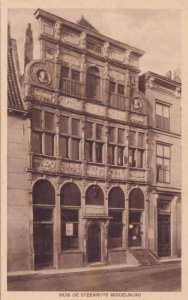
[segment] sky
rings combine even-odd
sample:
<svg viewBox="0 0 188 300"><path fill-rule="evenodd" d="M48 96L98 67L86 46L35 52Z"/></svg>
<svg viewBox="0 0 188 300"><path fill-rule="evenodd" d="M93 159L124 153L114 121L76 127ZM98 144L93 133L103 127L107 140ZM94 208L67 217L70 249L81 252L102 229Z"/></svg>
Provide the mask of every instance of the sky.
<svg viewBox="0 0 188 300"><path fill-rule="evenodd" d="M73 22L76 22L82 15L101 33L112 38L145 51L144 55L140 60L140 67L141 73L149 71L164 75L170 70L174 71L175 69L180 68L181 58L181 12L177 9L94 9L46 9L47 11ZM35 18L34 13L36 9L9 9L8 16L8 20L11 25L11 37L17 40L18 53L22 72L23 72L24 50L25 33L28 23L31 23L34 41L34 59L40 58L39 44L38 37L39 31L38 22Z"/></svg>

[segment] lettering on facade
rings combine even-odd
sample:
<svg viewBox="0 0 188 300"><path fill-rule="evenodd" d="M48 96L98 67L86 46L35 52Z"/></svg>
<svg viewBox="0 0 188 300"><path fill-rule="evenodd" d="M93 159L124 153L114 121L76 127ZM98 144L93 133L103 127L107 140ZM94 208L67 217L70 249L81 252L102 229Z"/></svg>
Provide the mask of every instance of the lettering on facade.
<svg viewBox="0 0 188 300"><path fill-rule="evenodd" d="M131 122L139 124L144 124L144 117L136 115L131 115Z"/></svg>
<svg viewBox="0 0 188 300"><path fill-rule="evenodd" d="M67 173L73 173L80 174L81 172L81 166L79 164L67 163L63 162L61 165L61 171Z"/></svg>
<svg viewBox="0 0 188 300"><path fill-rule="evenodd" d="M109 175L111 178L118 179L125 179L126 173L125 175L125 170L119 169L110 169L109 171Z"/></svg>
<svg viewBox="0 0 188 300"><path fill-rule="evenodd" d="M45 159L36 159L35 158L34 163L35 168L45 170L52 171L56 171L56 162L55 160Z"/></svg>
<svg viewBox="0 0 188 300"><path fill-rule="evenodd" d="M132 178L139 179L143 179L145 175L145 172L140 171L136 170L134 171L130 171L130 177Z"/></svg>
<svg viewBox="0 0 188 300"><path fill-rule="evenodd" d="M74 109L79 110L83 109L82 108L82 103L79 101L75 99L63 96L60 96L60 104L63 106Z"/></svg>
<svg viewBox="0 0 188 300"><path fill-rule="evenodd" d="M79 39L80 40L78 36L74 35L69 32L64 31L62 34L62 40L65 42L71 43L77 45L78 47L79 43Z"/></svg>
<svg viewBox="0 0 188 300"><path fill-rule="evenodd" d="M98 177L104 177L105 173L105 172L104 168L96 166L87 165L86 167L86 171L88 175L90 175Z"/></svg>
<svg viewBox="0 0 188 300"><path fill-rule="evenodd" d="M124 112L113 109L109 109L109 117L111 117L111 118L120 120L125 121L125 113Z"/></svg>
<svg viewBox="0 0 188 300"><path fill-rule="evenodd" d="M93 113L97 115L102 115L103 117L105 113L105 109L103 107L89 103L86 103L86 111L90 113Z"/></svg>
<svg viewBox="0 0 188 300"><path fill-rule="evenodd" d="M44 101L51 102L52 98L52 94L53 93L49 92L39 89L35 88L33 92L33 94L34 98L40 101Z"/></svg>

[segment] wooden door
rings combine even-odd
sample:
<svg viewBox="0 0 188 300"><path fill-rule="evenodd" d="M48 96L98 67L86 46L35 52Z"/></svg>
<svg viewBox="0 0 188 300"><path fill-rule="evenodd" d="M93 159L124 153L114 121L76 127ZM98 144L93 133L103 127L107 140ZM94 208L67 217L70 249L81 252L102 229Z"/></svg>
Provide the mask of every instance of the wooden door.
<svg viewBox="0 0 188 300"><path fill-rule="evenodd" d="M92 224L88 229L87 249L87 252L88 262L97 262L101 261L101 233L100 226L97 224Z"/></svg>
<svg viewBox="0 0 188 300"><path fill-rule="evenodd" d="M142 212L129 212L129 226L128 235L129 247L141 247L142 243L142 239L141 234L142 234L141 227L142 224L141 223Z"/></svg>
<svg viewBox="0 0 188 300"><path fill-rule="evenodd" d="M171 254L171 239L170 234L171 236L170 223L170 215L164 214L158 214L158 255L159 257L163 257L170 256Z"/></svg>

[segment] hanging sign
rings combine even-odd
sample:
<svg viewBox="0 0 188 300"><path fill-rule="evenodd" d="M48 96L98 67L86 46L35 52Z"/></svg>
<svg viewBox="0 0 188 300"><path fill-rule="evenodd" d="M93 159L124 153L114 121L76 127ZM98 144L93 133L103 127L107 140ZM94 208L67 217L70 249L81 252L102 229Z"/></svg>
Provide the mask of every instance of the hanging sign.
<svg viewBox="0 0 188 300"><path fill-rule="evenodd" d="M66 236L73 236L73 223L69 223L71 222L67 223L66 224Z"/></svg>

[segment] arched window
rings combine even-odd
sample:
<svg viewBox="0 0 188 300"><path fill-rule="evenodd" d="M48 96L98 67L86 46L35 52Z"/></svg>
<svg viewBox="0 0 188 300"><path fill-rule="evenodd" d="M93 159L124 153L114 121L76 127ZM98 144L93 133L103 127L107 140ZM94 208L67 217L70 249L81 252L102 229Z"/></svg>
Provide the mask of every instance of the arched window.
<svg viewBox="0 0 188 300"><path fill-rule="evenodd" d="M98 68L94 67L90 67L87 72L87 97L90 99L99 100L99 101L101 100L100 83L100 76Z"/></svg>
<svg viewBox="0 0 188 300"><path fill-rule="evenodd" d="M123 211L125 207L125 201L124 194L121 188L117 187L115 187L110 190L109 197L109 216L111 217L109 225L108 234L108 248L111 248L122 247L122 239L123 219Z"/></svg>
<svg viewBox="0 0 188 300"><path fill-rule="evenodd" d="M104 195L102 189L97 185L93 185L89 187L86 192L86 204L91 205L104 205Z"/></svg>
<svg viewBox="0 0 188 300"><path fill-rule="evenodd" d="M142 209L143 211L144 207L144 195L142 191L138 188L133 189L130 193L129 198L129 209Z"/></svg>
<svg viewBox="0 0 188 300"><path fill-rule="evenodd" d="M39 180L34 184L33 191L33 233L34 255L34 264L36 268L52 266L53 264L53 210L55 203L55 192L54 188L50 182L46 180Z"/></svg>
<svg viewBox="0 0 188 300"><path fill-rule="evenodd" d="M78 235L79 225L79 210L81 203L81 194L79 188L73 183L67 183L63 187L62 186L60 198L61 196L61 246L62 250L74 249L78 249L79 247Z"/></svg>

